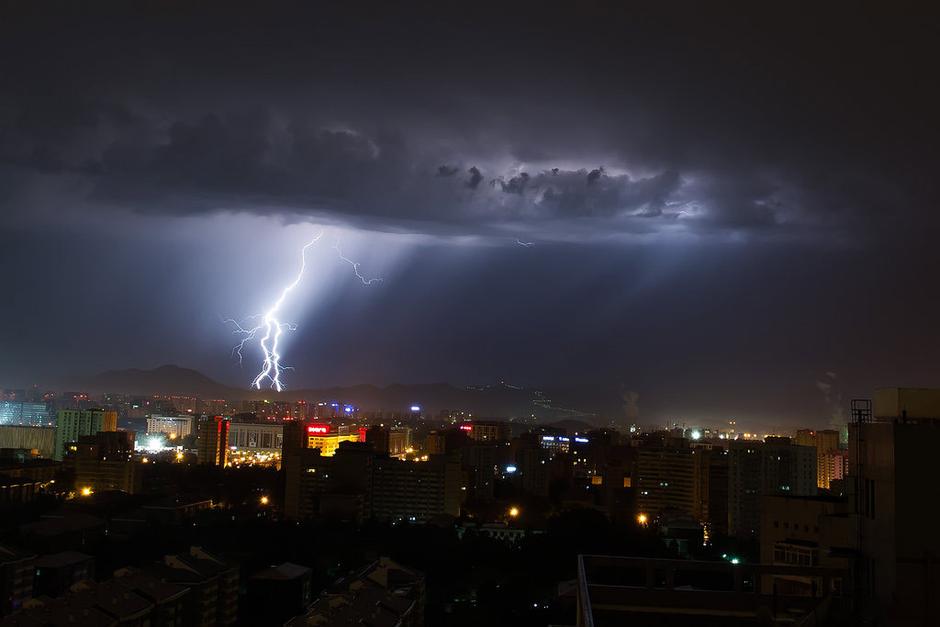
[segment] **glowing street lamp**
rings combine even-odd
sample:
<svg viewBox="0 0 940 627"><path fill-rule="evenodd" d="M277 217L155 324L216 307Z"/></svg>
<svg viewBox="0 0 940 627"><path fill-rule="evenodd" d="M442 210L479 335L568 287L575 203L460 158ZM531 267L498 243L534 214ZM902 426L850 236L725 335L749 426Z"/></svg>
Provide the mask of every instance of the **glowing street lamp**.
<svg viewBox="0 0 940 627"><path fill-rule="evenodd" d="M513 506L509 508L508 513L509 517L513 518L517 518L520 514L520 510L517 506Z"/></svg>
<svg viewBox="0 0 940 627"><path fill-rule="evenodd" d="M269 504L269 497L267 496L261 496L260 499L260 504L264 506Z"/></svg>
<svg viewBox="0 0 940 627"><path fill-rule="evenodd" d="M93 494L93 490L91 486L86 486L81 488L81 492L80 492L82 496L89 496Z"/></svg>
<svg viewBox="0 0 940 627"><path fill-rule="evenodd" d="M649 522L649 518L647 514L642 512L636 515L636 520L637 524L641 526L647 526Z"/></svg>

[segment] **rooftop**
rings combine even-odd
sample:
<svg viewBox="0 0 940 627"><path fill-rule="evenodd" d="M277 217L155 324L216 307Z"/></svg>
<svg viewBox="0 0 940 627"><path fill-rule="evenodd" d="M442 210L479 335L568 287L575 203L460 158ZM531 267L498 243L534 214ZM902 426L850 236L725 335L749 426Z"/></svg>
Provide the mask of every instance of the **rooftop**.
<svg viewBox="0 0 940 627"><path fill-rule="evenodd" d="M273 566L260 571L251 577L253 579L290 580L302 577L312 572L310 568L288 562Z"/></svg>
<svg viewBox="0 0 940 627"><path fill-rule="evenodd" d="M849 576L849 572L834 568L786 566L681 560L581 555L578 559L578 627L603 627L627 624L636 627L666 627L674 625L716 626L794 624L823 607L833 611L846 607L851 599L829 593L825 596L774 595L761 589L762 581L770 575L817 578L821 583L819 592L832 590L834 580ZM817 625L827 625L823 614L816 614Z"/></svg>
<svg viewBox="0 0 940 627"><path fill-rule="evenodd" d="M42 568L55 568L94 560L92 556L76 551L65 551L42 556L36 560L35 565Z"/></svg>

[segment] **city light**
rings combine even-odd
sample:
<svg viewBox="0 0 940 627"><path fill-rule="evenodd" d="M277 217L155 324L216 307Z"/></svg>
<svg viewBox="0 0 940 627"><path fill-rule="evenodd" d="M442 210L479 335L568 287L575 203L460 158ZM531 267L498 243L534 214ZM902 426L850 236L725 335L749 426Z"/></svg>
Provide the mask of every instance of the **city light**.
<svg viewBox="0 0 940 627"><path fill-rule="evenodd" d="M515 506L511 506L508 511L508 515L512 518L517 518L520 514L520 509Z"/></svg>
<svg viewBox="0 0 940 627"><path fill-rule="evenodd" d="M269 504L269 497L265 495L261 496L259 500L261 505L265 506Z"/></svg>
<svg viewBox="0 0 940 627"><path fill-rule="evenodd" d="M741 562L740 558L734 555L730 555L723 552L722 557L724 559L733 565L737 565Z"/></svg>
<svg viewBox="0 0 940 627"><path fill-rule="evenodd" d="M636 515L636 520L637 524L641 526L648 526L649 518L647 514L642 512Z"/></svg>
<svg viewBox="0 0 940 627"><path fill-rule="evenodd" d="M86 486L82 488L80 492L82 496L88 496L92 495L94 491L93 490L90 486Z"/></svg>
<svg viewBox="0 0 940 627"><path fill-rule="evenodd" d="M693 430L691 433L691 439L696 441L701 439L702 435L701 431L697 430Z"/></svg>
<svg viewBox="0 0 940 627"><path fill-rule="evenodd" d="M517 467L513 465L510 465L506 466L505 471L507 474L511 474L516 472L517 471Z"/></svg>
<svg viewBox="0 0 940 627"><path fill-rule="evenodd" d="M421 407L418 405L413 405L410 407L410 411L413 412L419 412L421 411Z"/></svg>

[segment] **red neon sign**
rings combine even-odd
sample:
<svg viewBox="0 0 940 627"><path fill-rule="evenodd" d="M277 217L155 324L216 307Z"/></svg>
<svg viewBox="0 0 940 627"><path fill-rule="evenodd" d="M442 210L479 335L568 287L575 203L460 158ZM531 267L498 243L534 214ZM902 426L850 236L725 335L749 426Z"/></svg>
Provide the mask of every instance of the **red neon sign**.
<svg viewBox="0 0 940 627"><path fill-rule="evenodd" d="M327 424L312 424L307 427L308 434L326 434L330 432L331 427Z"/></svg>
<svg viewBox="0 0 940 627"><path fill-rule="evenodd" d="M470 424L460 424L459 429L463 431L468 432L472 431L472 425Z"/></svg>

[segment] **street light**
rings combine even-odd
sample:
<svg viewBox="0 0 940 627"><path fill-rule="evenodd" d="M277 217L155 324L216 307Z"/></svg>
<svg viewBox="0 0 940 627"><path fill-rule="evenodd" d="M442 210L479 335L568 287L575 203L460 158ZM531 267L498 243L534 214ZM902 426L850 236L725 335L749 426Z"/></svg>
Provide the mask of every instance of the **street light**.
<svg viewBox="0 0 940 627"><path fill-rule="evenodd" d="M520 514L520 509L515 506L511 506L508 511L508 515L512 518L517 518Z"/></svg>

